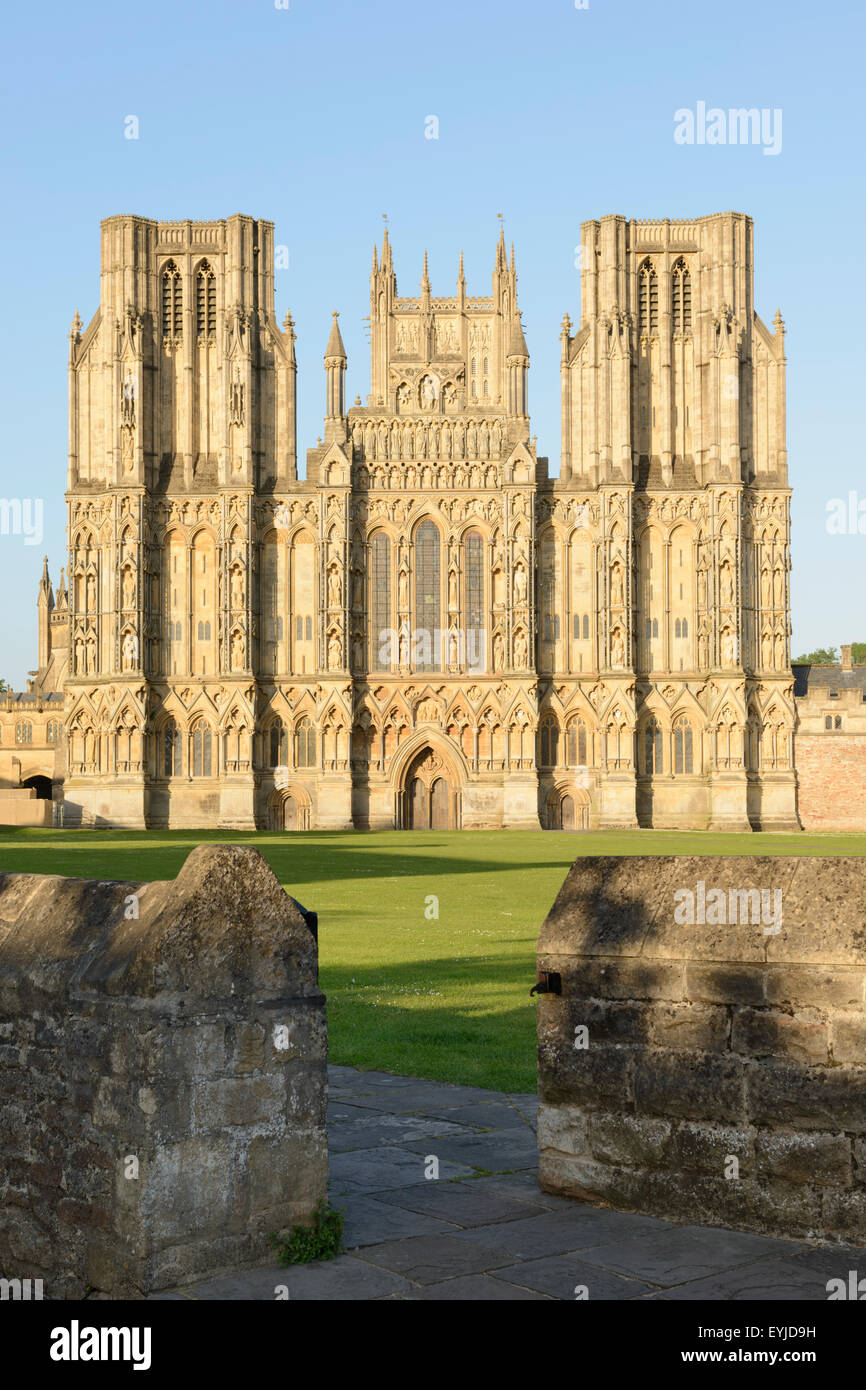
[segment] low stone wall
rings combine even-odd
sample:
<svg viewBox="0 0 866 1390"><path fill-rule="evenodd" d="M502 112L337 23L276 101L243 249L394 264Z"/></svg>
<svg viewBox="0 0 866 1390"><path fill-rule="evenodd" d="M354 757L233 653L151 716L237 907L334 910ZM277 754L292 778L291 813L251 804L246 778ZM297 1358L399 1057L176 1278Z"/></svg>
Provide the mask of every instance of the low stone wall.
<svg viewBox="0 0 866 1390"><path fill-rule="evenodd" d="M0 826L51 826L53 822L53 802L45 798L38 798L33 788L0 789Z"/></svg>
<svg viewBox="0 0 866 1390"><path fill-rule="evenodd" d="M538 968L561 973L562 995L542 995L538 1011L540 1184L545 1190L663 1216L756 1231L864 1242L866 1231L866 860L850 858L734 857L577 859L540 933Z"/></svg>
<svg viewBox="0 0 866 1390"><path fill-rule="evenodd" d="M328 1187L325 1121L327 1036L324 998L317 985L317 942L259 852L231 846L201 846L191 853L175 882L109 883L29 875L0 876L0 1277L43 1278L46 1298L79 1298L88 1287L119 1297L135 1297L222 1270L273 1258L267 1234L307 1221Z"/></svg>

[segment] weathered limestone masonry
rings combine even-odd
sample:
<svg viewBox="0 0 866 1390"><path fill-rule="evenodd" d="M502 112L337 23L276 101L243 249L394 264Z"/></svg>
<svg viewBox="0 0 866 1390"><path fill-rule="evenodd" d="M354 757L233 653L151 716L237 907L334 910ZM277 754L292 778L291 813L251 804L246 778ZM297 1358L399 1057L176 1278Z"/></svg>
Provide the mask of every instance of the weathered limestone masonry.
<svg viewBox="0 0 866 1390"><path fill-rule="evenodd" d="M43 1277L46 1298L78 1298L88 1286L116 1297L136 1297L223 1269L270 1258L267 1233L307 1221L328 1186L325 1123L327 1035L324 998L317 985L317 945L298 910L257 850L228 846L195 848L174 882L108 883L31 875L0 876L0 1277Z"/></svg>
<svg viewBox="0 0 866 1390"><path fill-rule="evenodd" d="M542 995L539 1014L540 1182L544 1190L709 1224L834 1240L866 1239L866 865L862 859L723 857L577 859L540 933L539 968L562 973L562 995Z"/></svg>

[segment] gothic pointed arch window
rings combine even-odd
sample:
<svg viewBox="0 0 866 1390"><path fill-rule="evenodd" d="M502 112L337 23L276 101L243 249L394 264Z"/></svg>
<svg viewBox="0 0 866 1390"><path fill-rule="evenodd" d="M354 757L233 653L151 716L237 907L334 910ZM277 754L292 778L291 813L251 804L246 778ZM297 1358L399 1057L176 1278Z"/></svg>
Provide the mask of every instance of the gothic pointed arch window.
<svg viewBox="0 0 866 1390"><path fill-rule="evenodd" d="M538 741L538 754L539 768L551 768L557 765L559 749L559 729L555 718L550 715L544 718L539 726Z"/></svg>
<svg viewBox="0 0 866 1390"><path fill-rule="evenodd" d="M694 739L693 730L687 718L680 718L676 723L674 729L674 773L689 775L694 772Z"/></svg>
<svg viewBox="0 0 866 1390"><path fill-rule="evenodd" d="M213 739L211 727L202 721L195 726L192 736L192 777L212 777L212 753Z"/></svg>
<svg viewBox="0 0 866 1390"><path fill-rule="evenodd" d="M299 768L311 768L315 766L316 760L316 739L315 730L309 718L305 716L297 723L295 731L295 765Z"/></svg>
<svg viewBox="0 0 866 1390"><path fill-rule="evenodd" d="M663 734L660 725L654 720L649 720L644 729L644 771L646 775L661 774L664 769L663 742Z"/></svg>
<svg viewBox="0 0 866 1390"><path fill-rule="evenodd" d="M167 338L176 337L182 335L182 320L183 302L181 273L174 261L169 261L164 268L162 274L162 318L163 336Z"/></svg>
<svg viewBox="0 0 866 1390"><path fill-rule="evenodd" d="M485 624L484 619L484 539L478 531L469 531L464 539L465 559L465 619L467 650L468 656L475 655L475 663L470 660L469 664L482 664L484 655L481 649ZM469 643L472 643L472 653L469 653Z"/></svg>
<svg viewBox="0 0 866 1390"><path fill-rule="evenodd" d="M371 670L389 669L396 658L391 649L393 644L388 639L391 628L391 540L385 532L379 531L372 537L371 548L370 598L371 640Z"/></svg>
<svg viewBox="0 0 866 1390"><path fill-rule="evenodd" d="M216 277L208 261L204 260L199 267L196 278L197 302L197 331L199 336L214 336L216 332Z"/></svg>
<svg viewBox="0 0 866 1390"><path fill-rule="evenodd" d="M436 649L441 627L441 575L440 534L435 524L428 518L421 522L415 534L415 665L417 670L437 670L441 662L441 653Z"/></svg>
<svg viewBox="0 0 866 1390"><path fill-rule="evenodd" d="M672 278L672 324L675 332L686 333L690 331L692 326L691 311L691 293L690 274L684 259L680 258L673 267Z"/></svg>
<svg viewBox="0 0 866 1390"><path fill-rule="evenodd" d="M288 765L288 733L281 719L277 717L272 722L268 731L268 767L273 768Z"/></svg>
<svg viewBox="0 0 866 1390"><path fill-rule="evenodd" d="M639 318L641 334L648 334L658 330L658 282L656 272L651 261L646 259L641 266L639 272Z"/></svg>
<svg viewBox="0 0 866 1390"><path fill-rule="evenodd" d="M571 720L568 725L566 742L567 752L567 764L569 768L583 767L587 765L588 740L587 735L587 728L581 719L577 718Z"/></svg>
<svg viewBox="0 0 866 1390"><path fill-rule="evenodd" d="M166 777L180 774L182 770L182 740L180 730L174 720L170 719L164 725L162 731L162 763L161 772Z"/></svg>

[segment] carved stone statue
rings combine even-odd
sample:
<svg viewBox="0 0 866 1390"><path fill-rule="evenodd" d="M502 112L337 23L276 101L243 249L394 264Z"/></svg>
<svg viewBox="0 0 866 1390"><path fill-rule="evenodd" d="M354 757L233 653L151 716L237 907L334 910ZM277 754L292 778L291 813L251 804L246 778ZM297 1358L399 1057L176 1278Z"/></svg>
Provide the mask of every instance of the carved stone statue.
<svg viewBox="0 0 866 1390"><path fill-rule="evenodd" d="M136 636L132 633L128 633L123 637L122 648L123 669L127 670L133 668L137 660L138 648L138 641Z"/></svg>
<svg viewBox="0 0 866 1390"><path fill-rule="evenodd" d="M527 665L528 648L527 639L525 634L522 629L516 634L514 645L514 653L515 667L519 668L523 668Z"/></svg>
<svg viewBox="0 0 866 1390"><path fill-rule="evenodd" d="M612 606L617 607L623 606L624 602L624 586L622 566L617 562L612 566L611 577L611 598Z"/></svg>
<svg viewBox="0 0 866 1390"><path fill-rule="evenodd" d="M339 572L335 566L329 572L328 586L329 606L333 608L339 608L342 602L342 585Z"/></svg>

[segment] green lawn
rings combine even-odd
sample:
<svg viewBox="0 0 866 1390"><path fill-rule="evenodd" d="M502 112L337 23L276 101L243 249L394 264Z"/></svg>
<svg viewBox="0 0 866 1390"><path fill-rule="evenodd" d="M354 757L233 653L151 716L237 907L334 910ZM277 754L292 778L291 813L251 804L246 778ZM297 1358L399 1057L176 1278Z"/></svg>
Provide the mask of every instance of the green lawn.
<svg viewBox="0 0 866 1390"><path fill-rule="evenodd" d="M267 857L284 886L306 906L318 910L321 978L328 1000L331 1059L335 1062L493 1088L535 1090L535 1003L528 994L535 977L534 947L538 930L576 854L866 854L865 835L724 835L646 831L615 833L427 832L252 834L217 832L161 832L16 830L0 830L0 871L22 871L139 881L174 877L193 846L204 841L254 844ZM426 916L430 895L438 898L438 919Z"/></svg>

